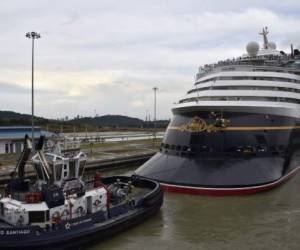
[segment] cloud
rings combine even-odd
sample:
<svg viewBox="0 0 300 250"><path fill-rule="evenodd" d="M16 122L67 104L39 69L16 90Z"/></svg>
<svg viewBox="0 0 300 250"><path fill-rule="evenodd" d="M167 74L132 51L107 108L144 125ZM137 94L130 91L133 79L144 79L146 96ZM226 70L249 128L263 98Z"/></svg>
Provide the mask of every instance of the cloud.
<svg viewBox="0 0 300 250"><path fill-rule="evenodd" d="M300 9L300 2L290 0L279 2L254 0L250 1L186 0L188 1L171 0L162 1L158 0L144 1L133 0L121 1L112 0L64 1L29 0L25 2L13 0L0 2L0 58L0 91L0 104L2 108L23 112L30 109L28 102L30 98L31 70L31 42L23 35L28 31L37 30L43 37L35 42L35 65L36 111L41 115L54 118L58 117L82 115L93 115L95 110L101 115L109 113L114 114L124 114L144 118L146 110L153 111L153 86L157 86L158 119L170 117L172 105L192 87L197 68L201 65L238 56L244 53L247 42L253 40L262 41L258 33L263 26L269 26L270 39L277 42L279 50L288 50L291 42L300 45L300 18L298 14ZM18 100L14 99L14 93Z"/></svg>
<svg viewBox="0 0 300 250"><path fill-rule="evenodd" d="M134 107L145 107L145 103L143 101L139 100L135 100L130 104Z"/></svg>
<svg viewBox="0 0 300 250"><path fill-rule="evenodd" d="M0 87L2 95L8 93L23 93L27 91L30 91L30 89L25 88L22 86L16 85L18 84L6 83L0 82Z"/></svg>

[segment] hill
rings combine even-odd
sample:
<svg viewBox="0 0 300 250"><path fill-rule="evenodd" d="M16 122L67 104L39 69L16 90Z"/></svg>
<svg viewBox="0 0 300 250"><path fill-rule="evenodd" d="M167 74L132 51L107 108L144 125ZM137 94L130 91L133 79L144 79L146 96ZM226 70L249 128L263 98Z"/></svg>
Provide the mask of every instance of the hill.
<svg viewBox="0 0 300 250"><path fill-rule="evenodd" d="M95 131L100 128L153 128L154 126L153 121L144 121L140 119L121 115L103 115L105 116L93 117L85 117L77 118L70 120L61 120L49 119L41 117L35 117L35 125L40 126L44 129L55 132L61 132L59 131L70 132L76 130L77 132L82 131ZM31 115L25 114L21 114L16 112L10 111L0 111L0 126L31 126ZM164 128L168 125L169 121L167 120L160 120L156 122L157 128Z"/></svg>
<svg viewBox="0 0 300 250"><path fill-rule="evenodd" d="M76 125L81 125L86 124L91 126L100 127L142 127L143 125L143 120L126 116L118 115L103 115L105 116L93 117L85 117L77 119L70 120L69 122Z"/></svg>
<svg viewBox="0 0 300 250"><path fill-rule="evenodd" d="M17 112L9 111L0 111L0 126L7 126L26 125L31 125L31 115L18 113ZM38 125L42 125L50 122L51 120L40 117L36 117L35 115L35 121L37 124ZM56 120L52 120L53 122Z"/></svg>

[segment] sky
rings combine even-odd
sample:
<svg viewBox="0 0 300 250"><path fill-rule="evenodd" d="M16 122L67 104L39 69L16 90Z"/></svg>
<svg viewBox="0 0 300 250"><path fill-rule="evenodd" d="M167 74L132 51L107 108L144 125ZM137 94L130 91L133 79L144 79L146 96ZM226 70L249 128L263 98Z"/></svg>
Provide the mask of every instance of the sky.
<svg viewBox="0 0 300 250"><path fill-rule="evenodd" d="M268 26L270 32L268 40L276 42L277 48L288 52L292 42L295 48L300 48L300 0L271 1L251 0L246 1L226 0L84 0L0 0L0 110L9 110L22 113L31 114L31 41L24 36L26 32L35 31L41 34L41 38L35 41L35 114L42 117L53 118L102 115L111 114L118 114L145 119L146 115L153 117L154 95L153 87L157 87L157 119L169 119L172 115L171 108L192 86L199 66L242 55L248 42L257 41L262 45L262 37L258 34L264 26Z"/></svg>

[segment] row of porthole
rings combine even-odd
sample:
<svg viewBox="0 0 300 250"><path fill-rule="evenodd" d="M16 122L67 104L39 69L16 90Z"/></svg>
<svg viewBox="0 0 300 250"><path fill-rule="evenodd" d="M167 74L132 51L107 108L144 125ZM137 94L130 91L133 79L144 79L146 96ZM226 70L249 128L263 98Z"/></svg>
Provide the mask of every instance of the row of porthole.
<svg viewBox="0 0 300 250"><path fill-rule="evenodd" d="M205 96L201 97L194 97L183 99L179 101L179 104L184 103L190 102L207 101L254 101L259 102L257 101L270 102L284 102L291 103L300 104L300 100L296 98L278 97L272 97L250 96Z"/></svg>
<svg viewBox="0 0 300 250"><path fill-rule="evenodd" d="M280 145L278 146L271 146L269 150L268 150L266 146L238 146L234 147L227 151L225 152L249 153L253 153L260 152L258 153L270 151L271 152L280 152L284 151L285 147L284 145ZM214 150L212 147L204 146L199 147L197 150L195 148L186 146L177 145L173 145L162 143L160 149L161 153L164 148L164 153L168 153L168 150L173 150L178 152L181 151L181 154L194 154L196 151L201 152L213 152Z"/></svg>
<svg viewBox="0 0 300 250"><path fill-rule="evenodd" d="M175 145L163 143L161 145L161 150L162 148L167 149L179 151L185 151L190 152L195 151L194 148L192 148L187 146Z"/></svg>

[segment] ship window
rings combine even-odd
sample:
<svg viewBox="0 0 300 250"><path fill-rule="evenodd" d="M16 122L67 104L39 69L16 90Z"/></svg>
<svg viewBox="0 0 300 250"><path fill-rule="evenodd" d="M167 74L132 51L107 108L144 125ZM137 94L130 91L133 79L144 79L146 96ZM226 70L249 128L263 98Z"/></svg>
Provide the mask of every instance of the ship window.
<svg viewBox="0 0 300 250"><path fill-rule="evenodd" d="M175 150L175 145L171 145L171 150Z"/></svg>
<svg viewBox="0 0 300 250"><path fill-rule="evenodd" d="M5 144L5 153L9 153L9 148L8 144Z"/></svg>
<svg viewBox="0 0 300 250"><path fill-rule="evenodd" d="M257 139L258 144L262 145L266 145L267 143L266 139L264 135L257 134L256 136L255 134L256 141Z"/></svg>
<svg viewBox="0 0 300 250"><path fill-rule="evenodd" d="M265 152L266 150L266 148L264 147L259 146L256 148L257 152Z"/></svg>
<svg viewBox="0 0 300 250"><path fill-rule="evenodd" d="M165 144L165 148L168 149L169 149L169 144Z"/></svg>
<svg viewBox="0 0 300 250"><path fill-rule="evenodd" d="M180 151L181 150L181 146L178 145L176 148L177 151Z"/></svg>
<svg viewBox="0 0 300 250"><path fill-rule="evenodd" d="M187 151L188 147L187 146L183 146L182 150L185 151Z"/></svg>
<svg viewBox="0 0 300 250"><path fill-rule="evenodd" d="M31 211L28 213L29 217L29 223L37 223L44 222L45 220L45 215L44 211Z"/></svg>
<svg viewBox="0 0 300 250"><path fill-rule="evenodd" d="M204 146L201 146L199 150L202 152L209 152L210 150L208 146L202 145Z"/></svg>

